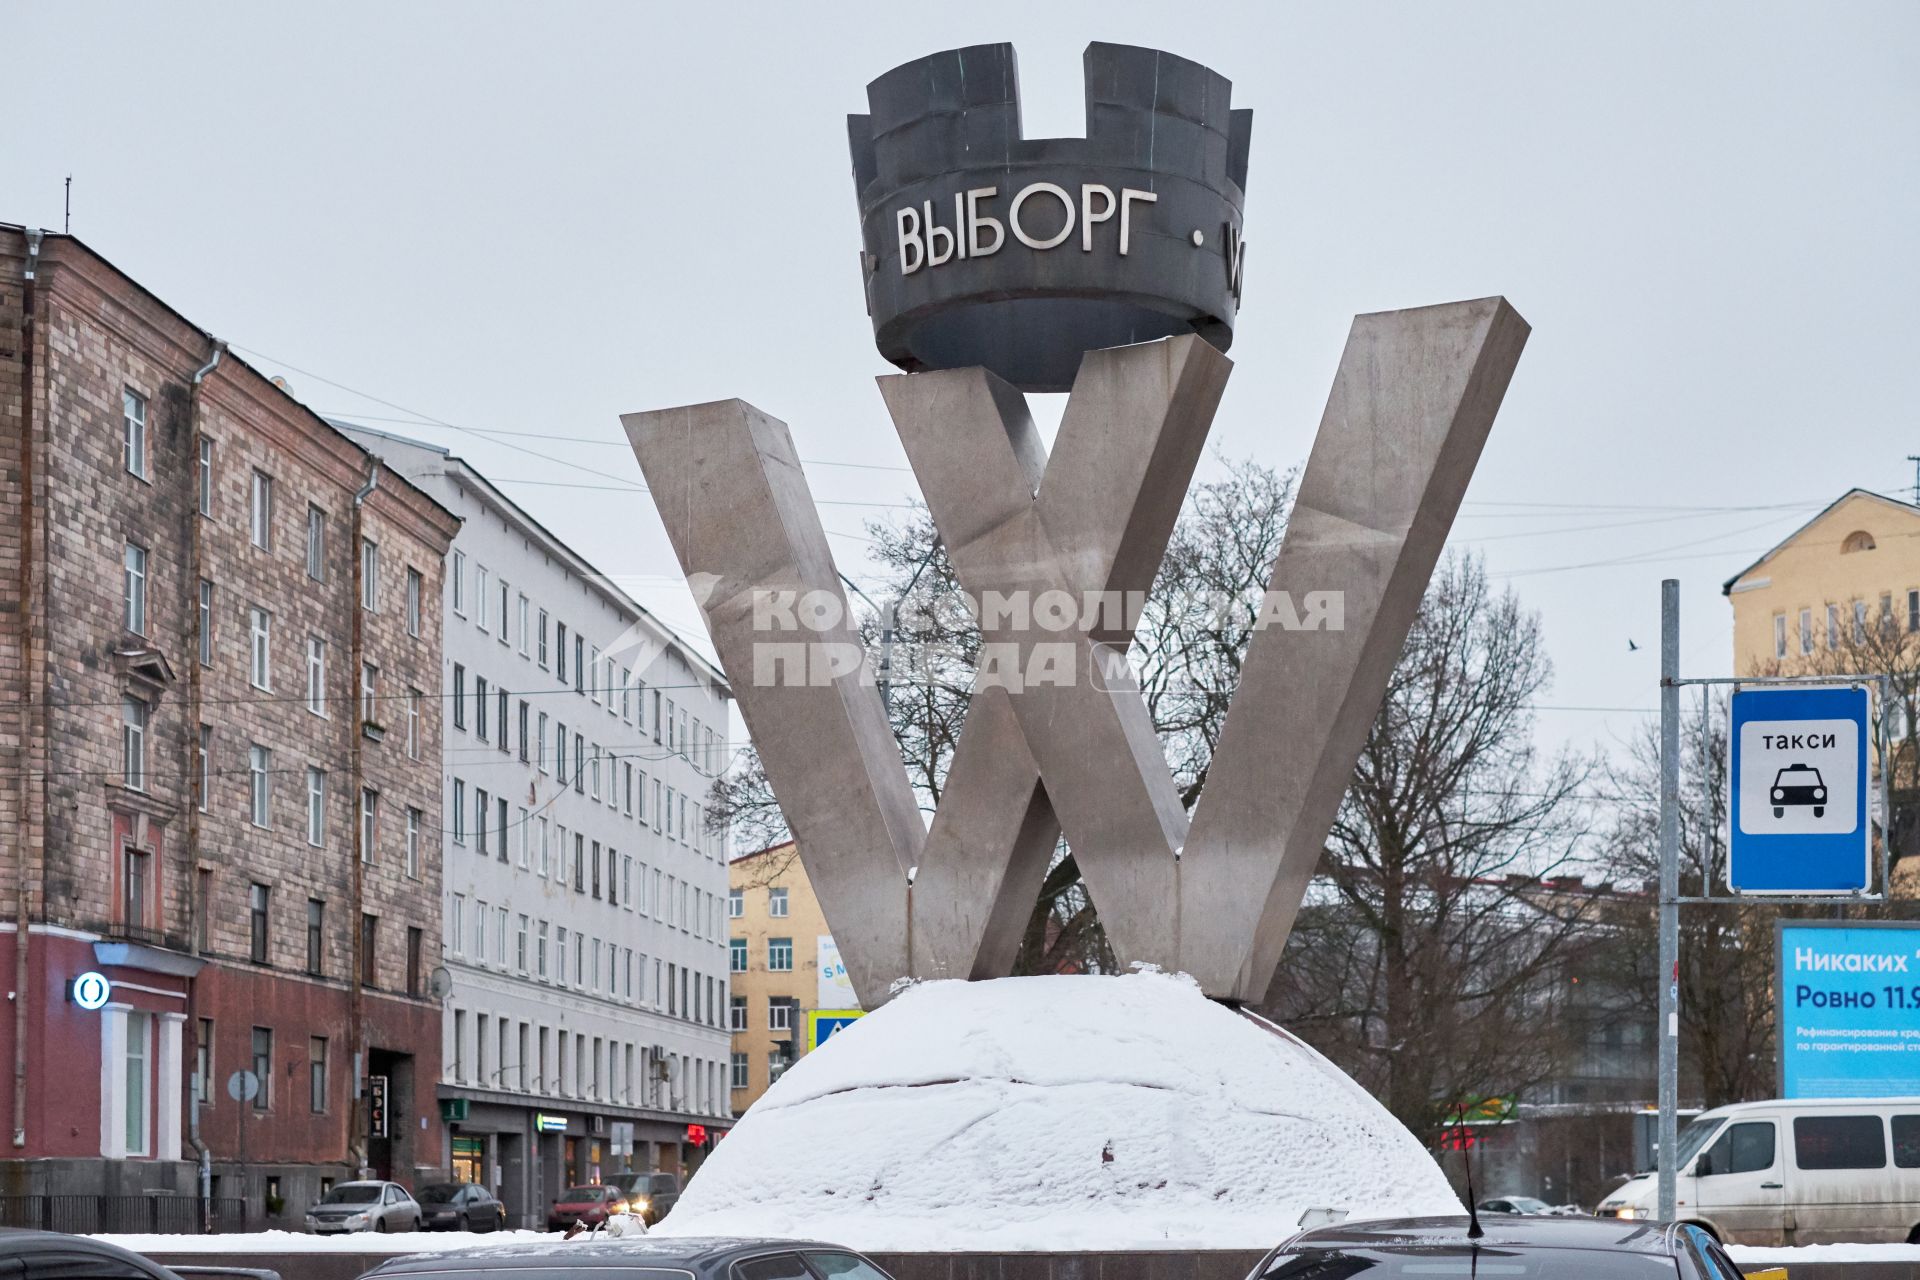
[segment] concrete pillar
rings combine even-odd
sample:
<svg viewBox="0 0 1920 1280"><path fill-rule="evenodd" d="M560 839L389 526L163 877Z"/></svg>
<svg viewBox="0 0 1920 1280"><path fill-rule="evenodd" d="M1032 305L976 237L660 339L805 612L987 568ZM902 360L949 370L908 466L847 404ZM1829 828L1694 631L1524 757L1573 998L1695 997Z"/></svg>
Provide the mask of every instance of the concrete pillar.
<svg viewBox="0 0 1920 1280"><path fill-rule="evenodd" d="M116 1002L105 1005L100 1011L101 1039L100 1072L100 1151L103 1158L124 1159L127 1154L125 1131L126 1090L125 1085L125 1062L127 1043L127 1019L132 1010L131 1005Z"/></svg>
<svg viewBox="0 0 1920 1280"><path fill-rule="evenodd" d="M156 1132L154 1154L159 1160L178 1160L182 1158L182 1115L185 1104L183 1090L183 1032L186 1018L184 1013L168 1012L158 1015L158 1085L154 1101Z"/></svg>

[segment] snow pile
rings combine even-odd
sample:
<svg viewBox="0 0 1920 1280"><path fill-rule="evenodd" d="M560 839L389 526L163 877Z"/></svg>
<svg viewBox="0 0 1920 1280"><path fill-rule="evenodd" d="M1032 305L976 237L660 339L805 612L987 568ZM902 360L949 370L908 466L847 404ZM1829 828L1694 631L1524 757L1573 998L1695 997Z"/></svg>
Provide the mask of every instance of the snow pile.
<svg viewBox="0 0 1920 1280"><path fill-rule="evenodd" d="M1266 1249L1290 1233L1309 1206L1345 1207L1353 1217L1464 1212L1435 1163L1406 1129L1326 1059L1277 1028L1209 1001L1185 978L1143 972L1128 976L1067 976L931 982L911 987L801 1060L753 1107L707 1161L654 1235L806 1236L871 1250L1050 1250L1196 1247Z"/></svg>
<svg viewBox="0 0 1920 1280"><path fill-rule="evenodd" d="M265 1230L255 1232L216 1234L102 1234L92 1237L143 1255L176 1256L226 1254L255 1255L338 1252L356 1254L402 1255L451 1251L485 1245L503 1245L561 1241L564 1233L526 1230L503 1231L479 1235L457 1232L349 1233L321 1235L281 1230Z"/></svg>

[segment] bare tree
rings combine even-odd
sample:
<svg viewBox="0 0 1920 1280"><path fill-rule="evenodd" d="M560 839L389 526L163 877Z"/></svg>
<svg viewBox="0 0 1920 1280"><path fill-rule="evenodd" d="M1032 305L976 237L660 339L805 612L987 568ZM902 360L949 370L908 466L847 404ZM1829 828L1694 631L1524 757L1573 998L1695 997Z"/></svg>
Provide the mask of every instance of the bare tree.
<svg viewBox="0 0 1920 1280"><path fill-rule="evenodd" d="M1706 1106L1770 1097L1774 1092L1773 925L1778 910L1760 902L1686 906L1680 913L1680 995L1682 1076ZM1726 893L1728 786L1727 702L1722 696L1691 707L1682 718L1678 831L1681 894L1687 898ZM1632 741L1624 758L1610 764L1602 785L1613 817L1604 844L1613 873L1657 886L1659 874L1659 749L1657 725L1649 725ZM1636 976L1624 989L1637 993L1641 1017L1654 1021L1658 994L1656 900L1650 896L1643 911L1612 913L1607 968Z"/></svg>
<svg viewBox="0 0 1920 1280"><path fill-rule="evenodd" d="M1566 1046L1555 1037L1557 985L1570 954L1591 932L1597 896L1568 871L1588 834L1581 794L1593 765L1568 753L1541 760L1533 743L1533 705L1552 675L1537 621L1510 592L1494 592L1478 559L1449 554L1428 589L1328 841L1313 892L1291 940L1266 1008L1352 1074L1418 1135L1432 1141L1462 1100L1519 1096L1560 1069Z"/></svg>

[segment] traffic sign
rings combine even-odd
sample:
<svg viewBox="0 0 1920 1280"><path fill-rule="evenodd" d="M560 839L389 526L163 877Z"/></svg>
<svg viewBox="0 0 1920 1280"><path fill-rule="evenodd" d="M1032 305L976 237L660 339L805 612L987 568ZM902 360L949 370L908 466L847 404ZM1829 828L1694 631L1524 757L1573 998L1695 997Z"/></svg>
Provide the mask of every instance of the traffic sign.
<svg viewBox="0 0 1920 1280"><path fill-rule="evenodd" d="M810 1052L818 1048L834 1035L849 1027L863 1015L860 1009L818 1009L807 1012L807 1050Z"/></svg>
<svg viewBox="0 0 1920 1280"><path fill-rule="evenodd" d="M229 1076L226 1087L230 1098L237 1102L247 1102L252 1100L259 1094L261 1080L253 1071L236 1071Z"/></svg>
<svg viewBox="0 0 1920 1280"><path fill-rule="evenodd" d="M1868 690L1862 686L1776 686L1739 689L1733 694L1730 726L1731 834L1727 873L1728 888L1737 893L1862 893L1870 887L1870 816L1867 801Z"/></svg>

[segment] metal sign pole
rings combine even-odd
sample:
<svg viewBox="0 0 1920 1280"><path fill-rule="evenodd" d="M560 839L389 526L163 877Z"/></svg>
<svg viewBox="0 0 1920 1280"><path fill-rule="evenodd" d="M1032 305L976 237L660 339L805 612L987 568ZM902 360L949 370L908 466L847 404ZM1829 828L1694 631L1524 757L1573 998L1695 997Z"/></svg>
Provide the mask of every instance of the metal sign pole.
<svg viewBox="0 0 1920 1280"><path fill-rule="evenodd" d="M1679 871L1678 860L1679 688L1679 600L1677 579L1662 581L1662 619L1660 713L1660 872L1658 938L1659 1007L1658 1048L1658 1218L1671 1222L1676 1208L1677 1101L1678 1083L1678 925Z"/></svg>

